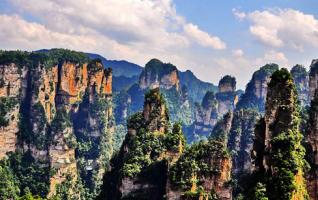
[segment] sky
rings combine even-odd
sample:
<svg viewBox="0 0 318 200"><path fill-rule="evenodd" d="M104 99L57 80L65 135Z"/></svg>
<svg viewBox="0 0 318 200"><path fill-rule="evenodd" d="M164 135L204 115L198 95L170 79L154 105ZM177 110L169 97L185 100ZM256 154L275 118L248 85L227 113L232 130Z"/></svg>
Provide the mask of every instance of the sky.
<svg viewBox="0 0 318 200"><path fill-rule="evenodd" d="M66 48L86 52L97 53L109 59L127 60L143 66L153 57L176 65L181 71L191 70L199 79L217 84L221 77L228 74L237 77L237 88L244 89L255 70L268 63L276 63L283 67L290 68L296 64L303 64L308 70L312 59L318 58L318 0L228 0L224 1L202 0L73 0L0 0L0 49L13 50L17 49L30 51L47 48Z"/></svg>

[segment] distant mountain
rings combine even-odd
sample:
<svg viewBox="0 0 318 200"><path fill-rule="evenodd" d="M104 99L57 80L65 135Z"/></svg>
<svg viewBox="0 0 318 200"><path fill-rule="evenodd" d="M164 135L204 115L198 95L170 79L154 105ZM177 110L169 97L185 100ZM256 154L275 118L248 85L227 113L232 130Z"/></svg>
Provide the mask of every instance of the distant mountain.
<svg viewBox="0 0 318 200"><path fill-rule="evenodd" d="M89 56L90 59L96 59L96 58L100 59L105 67L111 67L113 70L113 76L117 77L122 76L128 77L139 76L142 71L143 68L140 66L136 64L123 60L109 60L98 54L89 53L85 53Z"/></svg>
<svg viewBox="0 0 318 200"><path fill-rule="evenodd" d="M195 76L192 71L188 70L184 72L181 72L179 71L180 82L187 87L189 95L195 102L201 102L203 98L207 91L212 91L216 93L218 91L218 87L210 83L202 81Z"/></svg>

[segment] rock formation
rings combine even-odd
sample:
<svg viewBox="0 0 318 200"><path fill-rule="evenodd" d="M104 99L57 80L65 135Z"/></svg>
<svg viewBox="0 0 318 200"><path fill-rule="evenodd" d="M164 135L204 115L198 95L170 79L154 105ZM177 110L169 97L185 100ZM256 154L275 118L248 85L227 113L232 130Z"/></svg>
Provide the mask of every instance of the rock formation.
<svg viewBox="0 0 318 200"><path fill-rule="evenodd" d="M119 199L162 199L165 193L166 178L168 163L173 162L179 157L183 150L185 142L180 125L176 124L170 130L169 123L169 118L165 102L162 95L159 92L159 87L146 93L143 111L137 113L130 117L127 126L128 132L118 155L112 160L112 170L105 174L104 184L100 199L110 199L114 200Z"/></svg>
<svg viewBox="0 0 318 200"><path fill-rule="evenodd" d="M162 61L156 59L152 59L146 64L145 68L141 74L140 77L139 81L139 85L141 89L154 88L159 87L165 89L170 89L174 87L178 90L180 89L178 72L176 67L171 64L165 64L161 62Z"/></svg>
<svg viewBox="0 0 318 200"><path fill-rule="evenodd" d="M193 124L193 137L195 137L191 140L194 140L194 138L206 137L206 138L210 135L212 130L218 119L217 101L213 92L208 91L204 97L201 104L202 105L196 104L195 111L195 121Z"/></svg>
<svg viewBox="0 0 318 200"><path fill-rule="evenodd" d="M266 101L266 110L265 115L256 128L254 147L256 172L262 174L258 184L254 187L259 190L258 186L263 185L266 187L262 189L270 200L285 199L306 199L307 193L305 186L304 171L304 149L301 144L302 137L299 131L299 114L297 102L297 92L291 74L284 68L273 73L268 89Z"/></svg>
<svg viewBox="0 0 318 200"><path fill-rule="evenodd" d="M318 59L314 59L311 64L310 66L309 79L309 101L313 99L315 92L316 88L318 88Z"/></svg>
<svg viewBox="0 0 318 200"><path fill-rule="evenodd" d="M252 167L252 163L251 152L253 145L254 133L254 129L255 125L259 118L260 114L256 110L248 109L242 109L234 112L233 116L233 120L231 122L231 130L229 131L228 144L228 149L230 150L232 159L232 172L235 178L240 175L247 173L251 173Z"/></svg>
<svg viewBox="0 0 318 200"><path fill-rule="evenodd" d="M301 106L304 106L309 105L310 101L309 100L309 76L307 70L306 72L306 68L300 65L296 65L291 69L291 73L293 77L293 78L296 88L298 96L298 98L301 104Z"/></svg>
<svg viewBox="0 0 318 200"><path fill-rule="evenodd" d="M317 194L318 188L318 141L318 115L317 117L318 109L318 91L317 88L314 96L311 102L311 104L309 112L309 118L307 126L307 132L305 140L306 146L306 158L310 166L310 170L308 171L306 176L307 180L306 179L308 193L310 197L310 199L314 200L318 200L318 192Z"/></svg>
<svg viewBox="0 0 318 200"><path fill-rule="evenodd" d="M278 70L278 65L274 64L267 64L259 69L258 71L254 72L252 78L249 82L246 88L245 92L241 97L237 105L236 109L240 109L244 108L249 109L255 109L263 113L265 110L265 103L267 91L268 84L270 80L271 74L277 70Z"/></svg>
<svg viewBox="0 0 318 200"><path fill-rule="evenodd" d="M238 98L236 94L236 82L235 78L228 75L224 76L219 82L218 88L219 88L217 95L216 93L216 98L218 102L218 110L219 116L222 116L229 111L233 111L238 100Z"/></svg>
<svg viewBox="0 0 318 200"><path fill-rule="evenodd" d="M80 180L86 180L86 172L91 171L98 174L103 172L104 167L99 163L104 163L111 158L109 154L106 159L102 159L105 155L100 152L96 152L96 148L102 149L102 142L111 147L112 127L112 110L111 106L112 84L111 69L104 69L98 60L89 61L85 54L66 50L55 49L50 51L33 53L23 52L1 52L0 57L0 111L8 114L0 118L1 123L0 134L0 158L4 158L7 153L16 151L30 154L37 163L42 163L42 167L48 168L53 172L46 175L50 177L48 196L54 196L64 183L68 182L70 194L79 197L75 187L79 179L78 172L80 172ZM88 124L81 130L77 116L86 113ZM97 146L86 148L85 155L79 154L75 155L76 151L81 152L83 141L92 143ZM102 112L104 122L98 122L100 116L94 116L93 110ZM89 139L79 137L79 131L89 131ZM99 100L110 106L99 106ZM111 148L107 148L106 152L111 153ZM88 169L89 165L93 165L92 169ZM82 164L86 167L85 173ZM37 194L35 190L30 192ZM45 194L38 194L44 197ZM98 183L94 189L98 188Z"/></svg>
<svg viewBox="0 0 318 200"><path fill-rule="evenodd" d="M171 120L175 122L180 121L185 125L190 125L193 121L193 106L189 99L187 89L185 86L181 87L179 77L179 73L176 67L169 63L163 63L156 59L152 59L146 64L145 68L141 74L139 79L139 83L132 86L127 91L128 95L125 102L123 100L119 107L125 108L125 104L130 104L130 112L133 113L140 111L142 108L143 104L142 104L145 92L151 89L155 88L159 88L167 101L167 105L168 107Z"/></svg>
<svg viewBox="0 0 318 200"><path fill-rule="evenodd" d="M128 132L118 155L113 158L112 163L112 170L105 174L103 188L99 199L164 199L188 199L195 196L199 198L212 199L216 196L223 200L231 199L231 187L226 184L230 180L231 170L231 161L226 149L225 136L196 144L184 151L185 141L179 123L169 127L169 118L163 97L157 88L146 93L145 98L144 108L142 112L137 113L130 118L127 125ZM222 128L225 127L231 119L231 115L226 115L227 117L223 124L218 127Z"/></svg>

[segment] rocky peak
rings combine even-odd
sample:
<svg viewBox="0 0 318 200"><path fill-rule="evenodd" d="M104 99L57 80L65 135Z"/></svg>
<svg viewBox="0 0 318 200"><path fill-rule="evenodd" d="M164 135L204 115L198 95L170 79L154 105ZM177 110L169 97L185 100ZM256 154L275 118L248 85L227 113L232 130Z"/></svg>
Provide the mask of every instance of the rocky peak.
<svg viewBox="0 0 318 200"><path fill-rule="evenodd" d="M248 108L254 108L261 112L265 112L265 103L267 91L268 84L270 80L272 73L279 69L278 65L274 64L266 64L265 66L261 67L258 71L254 72L254 73L246 88L245 92L241 97L237 105L237 109Z"/></svg>
<svg viewBox="0 0 318 200"><path fill-rule="evenodd" d="M282 194L284 195L283 199L303 199L308 194L305 188L304 171L304 150L301 144L302 137L299 131L299 114L297 102L297 93L294 85L292 75L284 68L273 73L268 87L265 116L256 127L254 147L256 158L256 168L259 173L263 173L263 177L267 178L259 181L266 185L265 191L268 191L267 195L268 199L282 199ZM284 185L280 184L284 181Z"/></svg>
<svg viewBox="0 0 318 200"><path fill-rule="evenodd" d="M254 131L254 127L259 119L260 115L258 111L250 109L242 109L234 112L232 121L231 122L231 127L229 132L228 141L228 149L230 150L232 157L232 165L233 163L232 172L235 178L243 174L251 173L252 167L252 163L251 152L253 147Z"/></svg>
<svg viewBox="0 0 318 200"><path fill-rule="evenodd" d="M193 136L192 134L190 140L198 140L202 137L206 137L206 138L210 135L212 130L218 119L217 101L214 93L210 91L208 91L205 95L201 103L201 105L197 104L196 103L195 112L195 120L193 124Z"/></svg>
<svg viewBox="0 0 318 200"><path fill-rule="evenodd" d="M309 76L307 71L305 67L301 65L296 65L291 69L291 73L293 77L296 88L298 94L298 98L303 106L309 104Z"/></svg>
<svg viewBox="0 0 318 200"><path fill-rule="evenodd" d="M76 193L75 183L86 178L77 176L83 167L78 167L76 159L82 159L81 154L76 157L77 145L81 145L84 137L80 136L76 116L80 114L86 123L88 121L104 131L103 135L111 138L112 127L111 123L112 111L110 104L112 92L112 74L110 69L105 69L98 60L90 61L84 53L61 49L53 49L43 52L32 52L6 51L0 53L0 112L4 109L8 113L3 120L0 131L0 157L11 151L26 152L38 163L42 166L38 171L47 170L55 173L47 173L48 180L43 180L43 186L48 183L48 191L40 193L34 189L31 193L45 197L45 195L52 196L56 195L56 189L66 184L70 195L78 197L82 194ZM101 173L100 157L108 157L101 153L95 158L92 154L97 155L95 151L87 151L85 155L89 157L94 163L93 172ZM103 139L102 134L98 134L90 129L94 142L94 148L100 148L100 140L111 147L111 141ZM94 111L86 109L91 118L83 118L81 107L85 107L86 99L89 99ZM102 115L98 116L103 122L97 121L93 113L101 110ZM97 104L100 99L104 99L103 106ZM90 188L90 193L95 189ZM89 130L81 130L86 132Z"/></svg>
<svg viewBox="0 0 318 200"><path fill-rule="evenodd" d="M143 116L147 125L147 129L153 132L156 131L161 132L159 133L164 133L167 126L167 122L169 121L166 105L162 95L160 93L159 88L157 88L147 92L145 95L144 108L143 112Z"/></svg>
<svg viewBox="0 0 318 200"><path fill-rule="evenodd" d="M121 199L129 199L133 197L137 199L153 199L158 200L162 199L165 194L168 170L168 166L176 162L183 151L185 145L185 141L180 124L175 124L171 128L169 124L169 118L166 109L166 105L158 88L151 90L145 94L144 110L131 116L127 123L128 133L125 139L118 155L113 159L111 171L104 176L104 184L100 199L110 199L114 200Z"/></svg>
<svg viewBox="0 0 318 200"><path fill-rule="evenodd" d="M152 88L160 87L161 88L166 89L170 89L174 87L178 90L179 90L179 77L177 68L173 65L169 63L164 63L157 59L151 59L146 65L143 71L140 76L139 81L139 85L141 89Z"/></svg>
<svg viewBox="0 0 318 200"><path fill-rule="evenodd" d="M220 81L219 82L218 86L219 90L219 93L228 92L235 92L236 88L236 81L235 77L234 77L227 75L223 77L222 77Z"/></svg>
<svg viewBox="0 0 318 200"><path fill-rule="evenodd" d="M233 111L238 100L238 96L236 94L236 78L228 75L225 75L219 82L218 88L219 86L219 91L216 95L216 96L218 103L218 112L219 116L222 116L229 111Z"/></svg>
<svg viewBox="0 0 318 200"><path fill-rule="evenodd" d="M315 92L316 88L318 88L318 59L314 59L311 64L310 66L309 79L309 100L313 99Z"/></svg>
<svg viewBox="0 0 318 200"><path fill-rule="evenodd" d="M174 165L171 166L171 169L169 174L170 178L167 197L172 200L185 199L212 199L216 198L222 200L232 200L232 189L228 182L231 178L231 174L232 164L230 156L227 151L226 144L227 144L226 139L230 129L233 115L230 111L220 120L214 128L210 138L193 144L191 147L187 148Z"/></svg>
<svg viewBox="0 0 318 200"><path fill-rule="evenodd" d="M312 199L318 199L317 189L318 187L318 167L317 169L318 163L318 125L318 119L317 115L318 111L318 91L317 88L314 96L311 102L311 104L309 112L309 118L307 126L307 132L305 140L307 145L306 152L307 156L307 160L310 166L310 170L307 173L307 188L309 195Z"/></svg>

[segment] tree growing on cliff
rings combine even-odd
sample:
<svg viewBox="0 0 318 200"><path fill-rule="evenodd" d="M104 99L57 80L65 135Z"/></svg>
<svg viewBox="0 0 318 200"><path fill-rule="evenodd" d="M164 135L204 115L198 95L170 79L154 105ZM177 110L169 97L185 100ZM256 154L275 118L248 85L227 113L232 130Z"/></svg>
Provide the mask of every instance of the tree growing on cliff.
<svg viewBox="0 0 318 200"><path fill-rule="evenodd" d="M303 176L306 163L305 158L304 160L305 151L301 143L302 139L302 135L299 131L300 116L296 89L291 74L284 68L273 73L269 85L266 102L265 125L262 129L257 129L255 135L261 137L257 137L254 143L254 149L256 152L256 159L263 162L257 162L256 167L261 178L262 179L260 184L264 184L266 187L261 191L266 191L266 196L261 197L271 200L279 200L304 199L308 196L305 187L305 181ZM264 149L260 149L255 144L264 144ZM255 192L254 200L257 194L256 192Z"/></svg>

